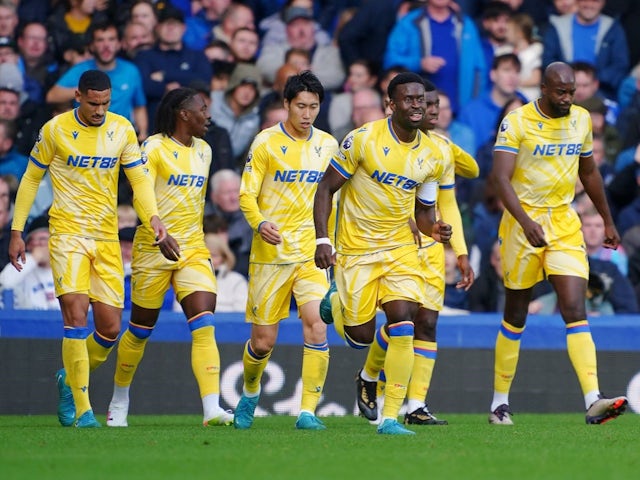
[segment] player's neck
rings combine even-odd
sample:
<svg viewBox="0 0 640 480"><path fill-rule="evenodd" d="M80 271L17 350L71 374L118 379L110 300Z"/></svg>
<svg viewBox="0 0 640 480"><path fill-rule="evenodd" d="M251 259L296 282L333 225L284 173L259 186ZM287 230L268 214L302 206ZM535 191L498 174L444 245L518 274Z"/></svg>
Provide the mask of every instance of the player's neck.
<svg viewBox="0 0 640 480"><path fill-rule="evenodd" d="M308 140L312 129L300 129L295 127L289 120L282 123L283 127L287 134L288 134L292 137L297 140Z"/></svg>
<svg viewBox="0 0 640 480"><path fill-rule="evenodd" d="M395 123L393 117L389 123L391 128L393 132L400 141L404 143L409 143L413 142L418 134L418 129L412 129L408 130Z"/></svg>
<svg viewBox="0 0 640 480"><path fill-rule="evenodd" d="M538 107L543 114L550 118L560 118L567 115L561 115L554 111L554 109L549 106L547 102L545 102L544 98L541 98L537 100Z"/></svg>
<svg viewBox="0 0 640 480"><path fill-rule="evenodd" d="M190 135L180 132L175 132L171 137L171 139L182 146L189 147L191 147L193 143L193 137Z"/></svg>

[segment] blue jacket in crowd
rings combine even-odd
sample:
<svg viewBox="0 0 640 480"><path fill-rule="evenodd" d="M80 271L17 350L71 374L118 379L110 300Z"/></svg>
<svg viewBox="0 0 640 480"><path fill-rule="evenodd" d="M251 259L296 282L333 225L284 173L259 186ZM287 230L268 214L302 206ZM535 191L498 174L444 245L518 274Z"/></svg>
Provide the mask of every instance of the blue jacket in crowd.
<svg viewBox="0 0 640 480"><path fill-rule="evenodd" d="M399 65L419 74L424 74L421 68L421 59L431 54L433 40L428 29L429 23L424 9L416 9L401 18L393 29L388 40L384 60L384 69ZM478 32L472 19L466 16L459 17L454 15L453 20L456 30L456 37L460 57L458 77L458 88L457 103L460 107L485 91L486 87L487 68ZM426 30L421 32L421 24ZM423 18L428 21L422 23Z"/></svg>

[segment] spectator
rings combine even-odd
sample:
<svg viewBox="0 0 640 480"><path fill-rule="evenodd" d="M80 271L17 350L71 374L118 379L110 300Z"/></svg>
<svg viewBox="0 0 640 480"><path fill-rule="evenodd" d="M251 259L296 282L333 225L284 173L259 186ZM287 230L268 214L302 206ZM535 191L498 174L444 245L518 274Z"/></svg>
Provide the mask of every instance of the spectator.
<svg viewBox="0 0 640 480"><path fill-rule="evenodd" d="M23 75L25 90L31 100L38 102L43 102L46 93L55 82L58 76L58 66L49 53L48 48L48 33L44 24L37 22L32 22L24 25L20 30L17 43L20 54L18 65Z"/></svg>
<svg viewBox="0 0 640 480"><path fill-rule="evenodd" d="M149 120L149 131L154 131L153 123L156 110L161 98L166 92L182 86L186 87L194 80L211 81L211 66L202 52L189 49L183 45L182 36L185 30L184 17L182 12L169 6L161 11L156 28L157 42L153 48L139 52L135 59L135 63L138 67L142 76L144 89L147 100L147 108Z"/></svg>
<svg viewBox="0 0 640 480"><path fill-rule="evenodd" d="M600 83L594 65L584 62L579 61L572 64L575 73L576 85L576 89L574 97L574 103L579 103L594 97L600 98L606 106L607 111L605 121L611 125L615 125L618 117L619 107L616 101L606 98L599 93Z"/></svg>
<svg viewBox="0 0 640 480"><path fill-rule="evenodd" d="M15 147L18 152L24 155L29 155L32 147L36 140L39 130L50 117L48 109L41 104L29 99L24 89L23 78L17 66L12 64L0 64L0 119L12 120L16 123Z"/></svg>
<svg viewBox="0 0 640 480"><path fill-rule="evenodd" d="M232 64L233 62L233 56L230 49L229 45L225 42L221 40L214 40L205 47L203 51L208 60L212 64L217 61L221 61ZM214 72L218 69L214 68Z"/></svg>
<svg viewBox="0 0 640 480"><path fill-rule="evenodd" d="M389 37L384 58L384 68L388 69L394 66L402 66L414 72L425 75L441 90L445 91L450 98L454 116L458 113L459 108L486 90L486 79L487 67L484 57L478 32L472 19L451 9L452 2L448 0L427 0L426 7L417 8L400 19L395 25ZM455 41L433 41L439 38L453 38Z"/></svg>
<svg viewBox="0 0 640 480"><path fill-rule="evenodd" d="M219 24L224 13L228 8L232 0L201 0L200 3L201 8L197 13L186 18L186 29L183 41L187 47L196 50L201 50L213 40L213 29Z"/></svg>
<svg viewBox="0 0 640 480"><path fill-rule="evenodd" d="M9 63L17 65L19 57L17 47L14 41L9 37L0 37L0 64L5 63Z"/></svg>
<svg viewBox="0 0 640 480"><path fill-rule="evenodd" d="M604 221L594 208L586 211L581 214L582 230L586 252L589 258L603 260L612 262L625 277L628 275L628 257L622 244L616 249L605 249L603 245L605 238L605 232Z"/></svg>
<svg viewBox="0 0 640 480"><path fill-rule="evenodd" d="M44 2L41 0L21 0L12 2L17 5L17 14L20 22L24 24L32 22L37 22L44 23L50 14L51 12L53 2Z"/></svg>
<svg viewBox="0 0 640 480"><path fill-rule="evenodd" d="M217 283L217 293L216 312L244 312L247 304L248 284L247 280L244 276L237 272L233 271L235 264L235 256L231 251L227 242L224 237L213 233L206 233L204 239L205 243L211 255L211 262L214 269Z"/></svg>
<svg viewBox="0 0 640 480"><path fill-rule="evenodd" d="M11 39L15 39L16 28L18 27L19 19L17 12L17 2L10 0L0 0L0 37L5 37Z"/></svg>
<svg viewBox="0 0 640 480"><path fill-rule="evenodd" d="M253 232L240 209L239 198L241 176L233 170L225 169L217 172L211 177L210 182L211 193L209 199L210 203L205 206L205 216L215 212L226 220L228 228L228 239L229 245L236 258L236 263L234 270L247 277Z"/></svg>
<svg viewBox="0 0 640 480"><path fill-rule="evenodd" d="M298 72L311 69L311 56L309 51L303 49L297 48L290 48L285 54L285 63L292 66L297 69L297 73Z"/></svg>
<svg viewBox="0 0 640 480"><path fill-rule="evenodd" d="M520 61L516 54L503 54L495 58L489 75L493 83L492 89L476 99L472 100L462 107L458 119L463 123L472 128L477 144L481 145L494 139L495 134L494 127L502 108L516 95L519 83Z"/></svg>
<svg viewBox="0 0 640 480"><path fill-rule="evenodd" d="M85 35L81 36L73 37L62 53L56 53L56 58L58 62L60 75L64 74L68 69L77 64L93 58L89 50Z"/></svg>
<svg viewBox="0 0 640 480"><path fill-rule="evenodd" d="M249 28L243 27L238 29L234 32L229 46L233 59L236 63L255 63L259 47L259 38L257 32Z"/></svg>
<svg viewBox="0 0 640 480"><path fill-rule="evenodd" d="M507 39L521 63L519 90L529 102L538 98L540 94L540 84L542 75L541 70L543 45L534 38L534 33L535 25L532 18L526 14L516 14L510 18L507 28Z"/></svg>
<svg viewBox="0 0 640 480"><path fill-rule="evenodd" d="M605 154L607 158L616 159L616 163L618 162L617 158L622 146L622 141L616 128L606 122L607 108L602 98L598 96L594 96L581 101L574 101L574 103L586 109L590 114L592 125L593 135L601 136L604 141ZM616 165L618 171L623 165Z"/></svg>
<svg viewBox="0 0 640 480"><path fill-rule="evenodd" d="M334 107L332 102L330 107L329 114L330 125L333 117L333 124L330 131L334 137L340 141L352 130L361 126L365 123L365 118L372 118L379 119L385 116L383 111L382 98L379 92L372 88L365 87L360 89L349 95L350 102L347 111L340 112ZM372 117L369 115L373 113Z"/></svg>
<svg viewBox="0 0 640 480"><path fill-rule="evenodd" d="M147 27L149 31L154 32L158 22L158 15L153 3L149 0L135 0L130 7L130 21L134 22L141 23Z"/></svg>
<svg viewBox="0 0 640 480"><path fill-rule="evenodd" d="M284 18L287 10L291 7L312 10L315 3L311 0L286 0L279 11L275 12L259 21L259 30L263 32L262 39L262 46L273 44L281 44L287 41L286 22ZM331 37L318 23L314 21L314 36L317 44L323 46L331 44Z"/></svg>
<svg viewBox="0 0 640 480"><path fill-rule="evenodd" d="M26 260L21 271L17 271L11 264L5 265L0 274L0 290L13 289L14 309L47 310L60 310L60 305L55 294L53 274L51 268L48 244L49 238L48 217L38 217L29 224L25 238Z"/></svg>
<svg viewBox="0 0 640 480"><path fill-rule="evenodd" d="M352 115L354 112L354 98L355 92L362 90L373 90L378 82L378 78L372 63L366 60L355 60L349 67L349 74L344 86L344 92L333 95L329 104L328 117L330 132L340 140L347 133L358 125L354 125ZM377 99L373 100L369 106L382 108L382 100L377 93ZM364 106L361 100L358 105L361 109ZM368 98L373 97L373 93L369 92Z"/></svg>
<svg viewBox="0 0 640 480"><path fill-rule="evenodd" d="M87 36L86 34L92 22L101 22L108 19L106 10L108 2L104 0L69 0L64 2L59 2L51 15L47 20L46 25L51 38L54 53L58 56L57 61L62 63L64 52L72 48L79 43L86 43Z"/></svg>
<svg viewBox="0 0 640 480"><path fill-rule="evenodd" d="M574 14L577 10L577 0L552 0L553 6L550 15L559 15L559 16L567 14Z"/></svg>
<svg viewBox="0 0 640 480"><path fill-rule="evenodd" d="M468 292L469 310L473 312L501 312L504 308L505 299L502 266L499 251L499 241L494 239L490 252L489 260L483 259L485 263L484 267L480 269L478 277Z"/></svg>
<svg viewBox="0 0 640 480"><path fill-rule="evenodd" d="M220 19L220 22L213 28L213 38L223 41L230 45L234 34L239 28L247 28L255 31L255 27L253 11L247 6L240 3L232 2L225 10Z"/></svg>
<svg viewBox="0 0 640 480"><path fill-rule="evenodd" d="M226 129L220 126L211 118L207 132L202 138L208 143L212 150L212 160L210 166L210 171L207 178L211 178L212 174L219 170L228 168L233 169L238 168L234 162L230 137ZM190 84L190 87L197 91L203 100L209 111L211 107L211 93L207 84L201 81L195 81ZM207 199L210 192L210 185L207 191Z"/></svg>
<svg viewBox="0 0 640 480"><path fill-rule="evenodd" d="M512 48L508 43L507 35L509 22L514 13L506 1L499 0L491 0L484 5L481 17L481 43L485 58L485 65L492 65L495 56L501 53L510 53ZM487 76L487 88L491 88L492 84L491 78Z"/></svg>
<svg viewBox="0 0 640 480"><path fill-rule="evenodd" d="M337 47L333 45L320 45L314 36L315 24L312 10L298 7L288 7L284 12L284 18L286 25L286 42L264 45L258 58L257 65L260 69L264 78L269 85L273 84L276 72L285 61L286 52L291 48L297 48L310 52L311 60L311 70L319 79L326 90L336 90L342 86L345 76L344 70Z"/></svg>
<svg viewBox="0 0 640 480"><path fill-rule="evenodd" d="M154 40L153 31L148 28L145 24L137 21L128 21L123 31L121 44L122 52L127 59L133 61L138 53L139 51L151 49L154 44Z"/></svg>
<svg viewBox="0 0 640 480"><path fill-rule="evenodd" d="M93 25L88 33L90 40L89 48L95 58L78 64L69 69L56 83L47 94L46 98L48 103L60 103L75 99L79 79L83 73L89 70L100 70L106 73L110 78L113 92L110 111L123 116L134 124L140 142L149 135L146 101L142 78L138 69L134 64L117 56L121 48L120 36L115 24L108 22L101 22Z"/></svg>
<svg viewBox="0 0 640 480"><path fill-rule="evenodd" d="M470 127L454 119L450 100L447 94L440 89L438 93L440 106L440 112L435 131L445 136L468 153L474 155L477 149L474 132Z"/></svg>
<svg viewBox="0 0 640 480"><path fill-rule="evenodd" d="M613 166L613 162L608 159L605 149L605 142L603 136L599 135L594 135L593 140L593 149L592 149L594 160L600 171L605 187L611 182L615 175L615 171Z"/></svg>
<svg viewBox="0 0 640 480"><path fill-rule="evenodd" d="M478 247L480 254L480 269L484 271L492 249L494 243L498 238L498 229L504 210L504 206L498 195L494 182L486 182L484 186L482 201L477 203L473 208L472 215L472 231L474 234L474 244Z"/></svg>
<svg viewBox="0 0 640 480"><path fill-rule="evenodd" d="M283 105L282 100L277 100L266 104L261 112L261 121L260 130L263 130L286 120L287 116L287 111Z"/></svg>
<svg viewBox="0 0 640 480"><path fill-rule="evenodd" d="M478 148L476 159L480 168L480 172L479 179L486 179L488 176L492 166L493 160L493 150L495 143L495 138L503 119L508 113L525 104L524 100L520 96L515 96L506 103L499 113L497 117L492 131L491 138ZM467 179L461 179L466 183Z"/></svg>
<svg viewBox="0 0 640 480"><path fill-rule="evenodd" d="M8 174L13 175L19 182L27 167L28 158L16 151L14 143L16 132L16 126L14 121L4 119L0 119L0 175L4 175Z"/></svg>
<svg viewBox="0 0 640 480"><path fill-rule="evenodd" d="M351 65L355 60L363 59L376 63L376 68L381 69L388 37L396 21L399 4L398 0L379 0L362 2L361 6L357 9L352 19L345 24L338 35L338 43L342 60L344 65ZM405 4L410 2L399 2Z"/></svg>
<svg viewBox="0 0 640 480"><path fill-rule="evenodd" d="M211 116L219 126L225 128L230 136L234 163L241 161L253 138L258 132L260 120L258 110L258 104L260 100L260 72L255 66L248 64L238 64L234 70L225 91L212 91L211 96Z"/></svg>
<svg viewBox="0 0 640 480"><path fill-rule="evenodd" d="M583 61L594 65L598 73L601 91L604 96L615 100L618 87L629 70L629 52L624 30L617 20L601 13L606 0L577 0L577 13L550 17L550 25L544 34L543 68L556 61L571 63L578 61Z"/></svg>

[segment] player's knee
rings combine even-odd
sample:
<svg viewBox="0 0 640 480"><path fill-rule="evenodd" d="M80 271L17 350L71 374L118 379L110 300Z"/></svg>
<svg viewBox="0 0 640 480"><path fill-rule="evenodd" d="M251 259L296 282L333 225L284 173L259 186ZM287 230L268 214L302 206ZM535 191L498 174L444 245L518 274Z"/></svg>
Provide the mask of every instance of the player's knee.
<svg viewBox="0 0 640 480"><path fill-rule="evenodd" d="M371 344L374 340L375 330L371 331L367 330L369 329L358 328L362 326L354 327L349 327L345 326L345 334L354 342L359 345L367 346Z"/></svg>
<svg viewBox="0 0 640 480"><path fill-rule="evenodd" d="M96 327L96 331L104 338L113 339L117 339L120 333L120 324L114 324L112 325L108 325L104 326Z"/></svg>
<svg viewBox="0 0 640 480"><path fill-rule="evenodd" d="M431 342L435 342L436 334L436 328L438 316L438 312L422 309L421 309L414 321L414 335L416 339Z"/></svg>
<svg viewBox="0 0 640 480"><path fill-rule="evenodd" d="M319 343L326 340L327 330L327 326L322 320L315 322L307 329L305 337L306 336L310 337L306 340L312 341L314 343Z"/></svg>
<svg viewBox="0 0 640 480"><path fill-rule="evenodd" d="M251 339L251 349L258 357L262 357L270 353L274 347L274 343L268 339L264 338L258 339Z"/></svg>
<svg viewBox="0 0 640 480"><path fill-rule="evenodd" d="M560 312L563 319L566 324L584 320L586 319L586 311L585 307L584 302L578 303L573 301L573 303L559 306Z"/></svg>

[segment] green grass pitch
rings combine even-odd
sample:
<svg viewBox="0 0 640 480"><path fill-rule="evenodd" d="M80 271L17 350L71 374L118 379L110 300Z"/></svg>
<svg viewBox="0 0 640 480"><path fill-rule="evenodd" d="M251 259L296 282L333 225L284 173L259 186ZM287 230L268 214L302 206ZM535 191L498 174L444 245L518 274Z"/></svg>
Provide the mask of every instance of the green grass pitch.
<svg viewBox="0 0 640 480"><path fill-rule="evenodd" d="M546 479L617 479L636 478L640 469L640 416L630 413L604 425L592 426L584 424L584 415L578 414L515 414L513 427L487 425L487 415L441 415L451 423L447 426L411 427L418 435L396 437L377 435L374 427L361 417L325 417L326 431L313 432L297 431L294 427L295 418L286 416L258 417L250 430L238 431L231 427L202 427L200 416L130 416L128 428L77 429L60 427L55 416L0 416L0 478L6 480L31 479L110 479L181 479L346 479L350 480L397 479Z"/></svg>

